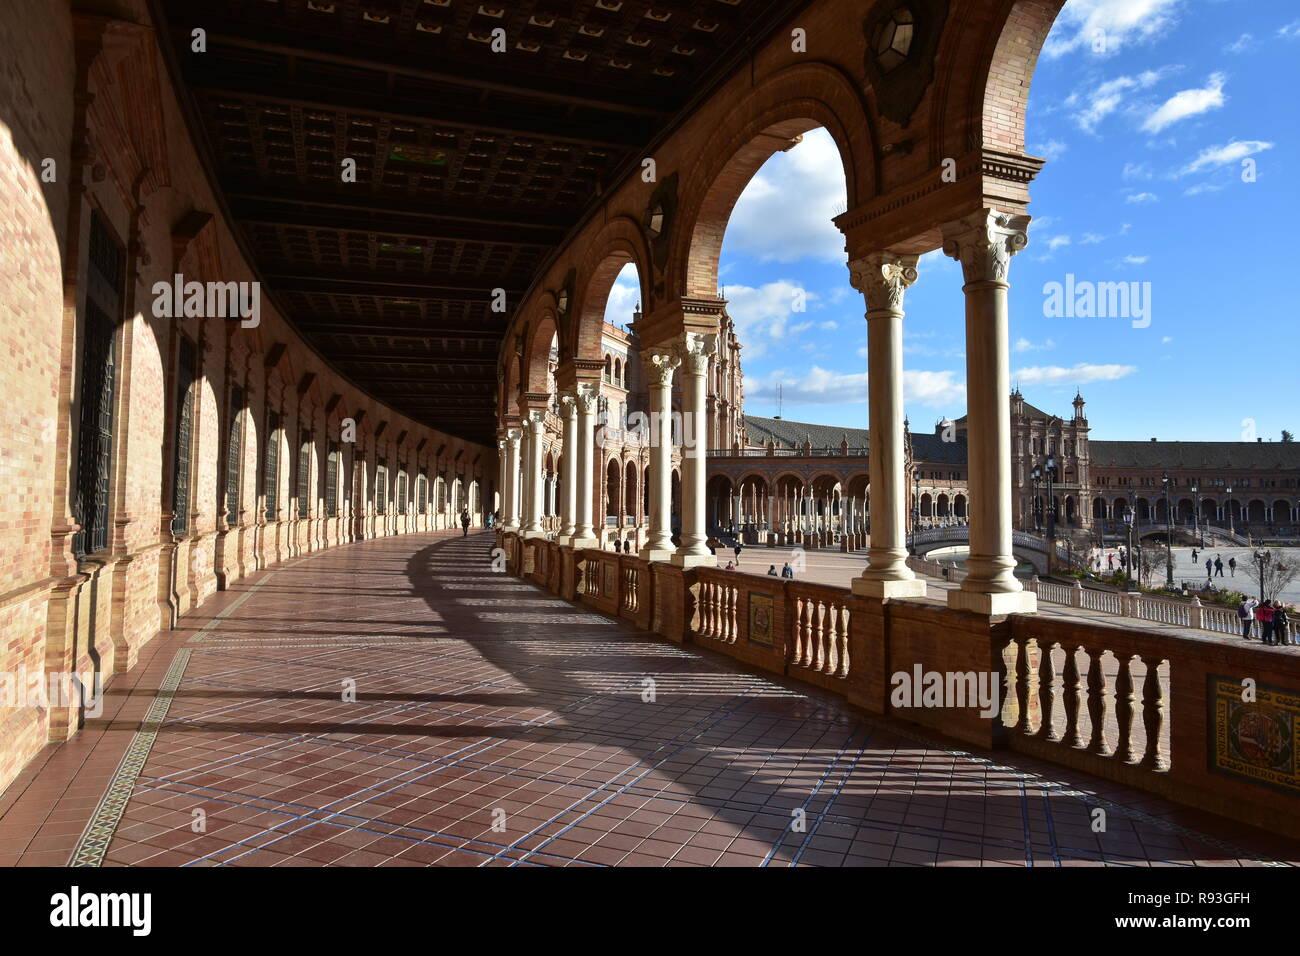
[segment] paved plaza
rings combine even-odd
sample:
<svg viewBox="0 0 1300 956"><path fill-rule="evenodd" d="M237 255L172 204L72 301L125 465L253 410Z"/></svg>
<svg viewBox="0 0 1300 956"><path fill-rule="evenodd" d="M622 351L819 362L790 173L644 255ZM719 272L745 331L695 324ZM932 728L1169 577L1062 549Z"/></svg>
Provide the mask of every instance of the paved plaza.
<svg viewBox="0 0 1300 956"><path fill-rule="evenodd" d="M365 541L318 553L243 580L147 647L138 668L112 682L105 711L70 742L43 750L0 799L0 863L57 865L308 866L1249 866L1294 864L1300 847L1232 822L1011 753L971 754L901 726L870 722L829 696L745 670L728 658L656 638L489 569L490 536L435 533ZM850 559L811 554L809 566L848 575ZM1090 811L1099 805L1109 812L1106 833L1092 833Z"/></svg>

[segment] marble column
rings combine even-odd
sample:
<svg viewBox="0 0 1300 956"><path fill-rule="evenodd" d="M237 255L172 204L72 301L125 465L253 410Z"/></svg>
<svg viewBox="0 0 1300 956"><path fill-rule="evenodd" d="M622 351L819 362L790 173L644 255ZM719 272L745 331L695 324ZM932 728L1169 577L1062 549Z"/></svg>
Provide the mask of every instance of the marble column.
<svg viewBox="0 0 1300 956"><path fill-rule="evenodd" d="M505 431L501 431L498 443L498 478L496 487L498 492L497 508L502 516L502 526L504 524L508 509L506 501L507 495L506 491L508 470L508 455L509 443ZM430 500L429 511L434 512L436 507L432 501L434 489L431 485L429 489Z"/></svg>
<svg viewBox="0 0 1300 956"><path fill-rule="evenodd" d="M563 427L563 442L561 476L562 483L560 512L561 518L557 542L562 545L570 545L575 534L577 519L577 479L579 450L578 446L577 407L576 393L566 391L560 398Z"/></svg>
<svg viewBox="0 0 1300 956"><path fill-rule="evenodd" d="M519 473L520 444L522 437L522 429L510 428L506 432L507 453L505 493L505 502L503 518L503 526L505 530L516 532L520 530Z"/></svg>
<svg viewBox="0 0 1300 956"><path fill-rule="evenodd" d="M594 432L597 413L598 386L588 383L579 384L575 400L577 423L576 526L571 545L576 548L599 548L599 541L596 536L593 514L595 436Z"/></svg>
<svg viewBox="0 0 1300 956"><path fill-rule="evenodd" d="M884 598L925 596L927 586L906 566L906 511L902 348L904 291L917 279L917 256L880 252L849 262L853 286L863 293L867 304L869 417L870 439L869 477L874 511L867 569L851 583L854 594Z"/></svg>
<svg viewBox="0 0 1300 956"><path fill-rule="evenodd" d="M646 543L640 552L640 558L649 561L669 561L674 553L671 537L671 456L672 452L671 401L673 373L680 363L680 357L672 350L663 348L644 351L643 359L650 400L650 518Z"/></svg>
<svg viewBox="0 0 1300 956"><path fill-rule="evenodd" d="M682 520L681 543L673 557L673 564L684 567L705 565L716 566L717 560L707 545L708 537L705 506L707 475L707 419L706 415L707 377L710 361L717 348L717 335L701 333L686 333L679 347L683 378Z"/></svg>
<svg viewBox="0 0 1300 956"><path fill-rule="evenodd" d="M967 365L970 545L969 573L959 588L948 592L948 606L990 615L1035 611L1036 595L1024 590L1014 575L1016 561L1012 549L1012 516L1010 398L1007 283L1010 258L1027 244L1028 216L1007 214L986 208L961 220L942 225L945 254L961 262L964 279Z"/></svg>
<svg viewBox="0 0 1300 956"><path fill-rule="evenodd" d="M543 464L545 412L540 410L530 410L524 426L528 429L528 457L525 465L527 477L527 490L525 522L523 533L526 538L541 537L545 535L542 519L544 511L544 485Z"/></svg>

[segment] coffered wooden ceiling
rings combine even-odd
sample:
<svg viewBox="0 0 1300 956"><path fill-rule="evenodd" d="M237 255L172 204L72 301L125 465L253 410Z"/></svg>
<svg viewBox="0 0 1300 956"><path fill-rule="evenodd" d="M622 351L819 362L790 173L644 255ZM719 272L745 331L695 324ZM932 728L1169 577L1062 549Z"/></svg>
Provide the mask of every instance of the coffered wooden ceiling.
<svg viewBox="0 0 1300 956"><path fill-rule="evenodd" d="M372 395L423 423L474 441L493 442L497 354L511 314L490 311L492 289L504 288L512 310L562 242L612 185L637 168L654 141L708 88L736 68L801 3L790 0L701 0L647 3L642 0L518 0L509 4L431 0L151 0L195 134L220 193L268 293L306 338L345 375ZM192 52L192 30L206 30L207 52ZM505 30L506 53L491 51L494 29ZM344 159L356 160L356 182L342 181Z"/></svg>

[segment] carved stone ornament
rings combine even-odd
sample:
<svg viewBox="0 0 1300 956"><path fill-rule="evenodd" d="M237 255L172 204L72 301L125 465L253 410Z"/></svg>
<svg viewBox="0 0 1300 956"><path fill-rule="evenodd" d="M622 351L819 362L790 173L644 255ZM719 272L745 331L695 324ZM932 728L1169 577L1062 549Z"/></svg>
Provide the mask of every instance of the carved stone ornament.
<svg viewBox="0 0 1300 956"><path fill-rule="evenodd" d="M674 370L681 364L681 357L674 351L652 351L644 354L644 366L652 387L658 387L671 388Z"/></svg>
<svg viewBox="0 0 1300 956"><path fill-rule="evenodd" d="M598 390L595 385L588 383L578 384L577 393L574 400L580 413L589 416L595 414L597 408Z"/></svg>
<svg viewBox="0 0 1300 956"><path fill-rule="evenodd" d="M707 373L709 360L717 352L717 337L711 334L699 333L686 333L679 347L678 354L685 374L702 375Z"/></svg>
<svg viewBox="0 0 1300 956"><path fill-rule="evenodd" d="M559 397L561 416L564 420L568 420L574 417L577 409L576 405L577 401L576 395L571 392L562 392Z"/></svg>
<svg viewBox="0 0 1300 956"><path fill-rule="evenodd" d="M872 254L849 262L851 285L865 296L868 313L882 311L902 313L903 309L904 292L918 279L917 264L920 257L913 255L902 255L886 252Z"/></svg>
<svg viewBox="0 0 1300 956"><path fill-rule="evenodd" d="M1030 220L1028 216L1010 214L986 208L963 219L942 225L944 254L959 261L962 265L964 280L968 283L982 281L1007 282L1010 257L1027 246L1027 230Z"/></svg>
<svg viewBox="0 0 1300 956"><path fill-rule="evenodd" d="M949 0L877 0L863 21L864 58L863 62L868 88L874 92L877 108L881 115L902 127L907 126L933 78L935 57L948 11Z"/></svg>

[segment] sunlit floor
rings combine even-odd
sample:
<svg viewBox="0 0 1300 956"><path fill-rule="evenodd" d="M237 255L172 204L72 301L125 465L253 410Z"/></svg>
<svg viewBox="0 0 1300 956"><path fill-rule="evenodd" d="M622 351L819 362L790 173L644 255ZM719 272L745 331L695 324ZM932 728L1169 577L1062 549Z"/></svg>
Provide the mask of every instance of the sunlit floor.
<svg viewBox="0 0 1300 956"><path fill-rule="evenodd" d="M1117 786L1009 754L969 755L912 732L867 722L832 699L744 671L719 655L663 642L490 569L491 536L428 534L368 541L309 556L242 582L148 647L138 668L113 683L104 715L68 744L48 748L0 798L0 863L58 865L608 865L841 866L1273 865L1300 857L1293 844ZM1096 807L1106 809L1106 832L1092 832Z"/></svg>

